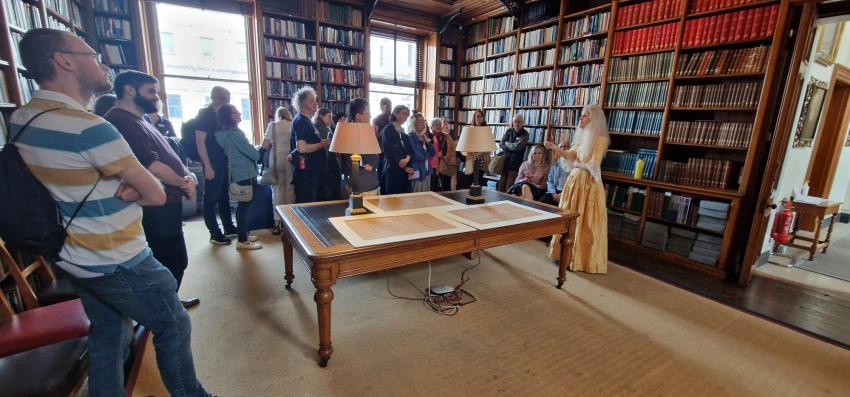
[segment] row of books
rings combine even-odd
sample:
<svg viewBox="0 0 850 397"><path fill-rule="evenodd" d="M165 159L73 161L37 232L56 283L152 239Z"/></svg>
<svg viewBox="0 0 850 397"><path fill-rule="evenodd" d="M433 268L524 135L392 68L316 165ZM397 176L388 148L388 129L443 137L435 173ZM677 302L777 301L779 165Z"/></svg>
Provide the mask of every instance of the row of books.
<svg viewBox="0 0 850 397"><path fill-rule="evenodd" d="M477 62L465 65L462 68L462 78L477 78L483 76L485 69L485 64L482 60L481 62Z"/></svg>
<svg viewBox="0 0 850 397"><path fill-rule="evenodd" d="M510 36L494 41L487 43L488 55L489 56L497 55L515 51L516 47L517 41L515 36Z"/></svg>
<svg viewBox="0 0 850 397"><path fill-rule="evenodd" d="M657 151L649 149L640 149L635 153L609 149L602 163L601 167L603 171L607 171L634 176L637 162L641 158L644 162L644 168L641 178L646 179L650 178L654 169L657 155Z"/></svg>
<svg viewBox="0 0 850 397"><path fill-rule="evenodd" d="M664 113L656 111L632 110L616 110L608 110L608 123L609 131L617 133L655 136L659 136L662 126Z"/></svg>
<svg viewBox="0 0 850 397"><path fill-rule="evenodd" d="M492 18L488 20L488 28L489 36L493 36L498 35L509 32L514 30L515 18L511 16L504 16L500 17Z"/></svg>
<svg viewBox="0 0 850 397"><path fill-rule="evenodd" d="M102 16L95 16L94 21L97 35L102 38L121 39L132 40L132 29L130 20L121 18Z"/></svg>
<svg viewBox="0 0 850 397"><path fill-rule="evenodd" d="M71 32L71 26L65 23L64 21L57 18L52 15L47 15L47 27L53 29L60 30L68 32Z"/></svg>
<svg viewBox="0 0 850 397"><path fill-rule="evenodd" d="M688 257L693 260L707 265L714 266L718 263L721 250L722 250L722 238L713 236L703 233L697 233L693 247Z"/></svg>
<svg viewBox="0 0 850 397"><path fill-rule="evenodd" d="M487 60L486 65L486 69L488 74L499 73L513 71L514 67L515 56L513 55L492 59Z"/></svg>
<svg viewBox="0 0 850 397"><path fill-rule="evenodd" d="M584 64L580 65L567 67L558 70L556 79L555 81L556 85L563 86L582 84L593 84L601 82L604 71L604 64Z"/></svg>
<svg viewBox="0 0 850 397"><path fill-rule="evenodd" d="M749 107L755 107L758 103L761 85L761 81L739 81L735 82L718 83L698 85L687 85L677 86L674 91L673 106L679 108L698 108L702 107L713 108L723 108L730 107L734 108Z"/></svg>
<svg viewBox="0 0 850 397"><path fill-rule="evenodd" d="M617 18L615 26L621 28L673 18L680 16L682 11L682 0L652 0L654 1L645 2L633 5L624 6L618 9Z"/></svg>
<svg viewBox="0 0 850 397"><path fill-rule="evenodd" d="M264 55L269 56L287 58L300 60L311 61L315 61L315 45L300 43L289 42L277 39L269 38L263 38L264 51Z"/></svg>
<svg viewBox="0 0 850 397"><path fill-rule="evenodd" d="M294 93L299 89L307 85L312 85L310 84L306 84L303 82L296 82L281 80L272 80L266 79L266 86L268 95L280 97L291 98Z"/></svg>
<svg viewBox="0 0 850 397"><path fill-rule="evenodd" d="M484 96L484 103L485 107L492 108L497 107L506 108L510 108L511 102L512 92L506 92L504 93L486 94Z"/></svg>
<svg viewBox="0 0 850 397"><path fill-rule="evenodd" d="M438 112L438 117L440 117L449 120L455 120L455 110L451 109L439 109Z"/></svg>
<svg viewBox="0 0 850 397"><path fill-rule="evenodd" d="M645 225L641 242L642 246L661 251L665 250L667 246L669 237L669 228L667 225L655 222L648 221Z"/></svg>
<svg viewBox="0 0 850 397"><path fill-rule="evenodd" d="M569 109L553 109L552 125L560 127L575 127L578 125L582 109L578 108L573 108Z"/></svg>
<svg viewBox="0 0 850 397"><path fill-rule="evenodd" d="M565 63L592 60L597 60L602 61L605 55L607 42L607 38L600 39L589 39L570 43L561 47L560 63Z"/></svg>
<svg viewBox="0 0 850 397"><path fill-rule="evenodd" d="M326 83L330 83L354 85L362 85L364 81L364 74L363 70L356 70L339 68L335 68L323 66L321 69L322 82Z"/></svg>
<svg viewBox="0 0 850 397"><path fill-rule="evenodd" d="M20 52L20 46L19 44L24 34L14 31L10 31L10 36L12 43L12 57L15 64L19 67L23 69L24 68L21 57Z"/></svg>
<svg viewBox="0 0 850 397"><path fill-rule="evenodd" d="M556 5L553 6L551 2L540 2L538 3L529 5L523 12L523 26L527 26L542 22L553 17L552 13L548 12L550 10L554 12L554 16L557 16L558 6Z"/></svg>
<svg viewBox="0 0 850 397"><path fill-rule="evenodd" d="M6 13L7 22L11 25L23 31L26 31L33 28L38 28L42 27L41 13L37 6L17 0L4 0Z"/></svg>
<svg viewBox="0 0 850 397"><path fill-rule="evenodd" d="M677 76L701 76L727 74L752 73L763 73L766 67L770 46L763 45L751 48L730 49L680 54L680 58L677 72Z"/></svg>
<svg viewBox="0 0 850 397"><path fill-rule="evenodd" d="M534 88L547 89L551 87L552 81L552 70L545 70L543 71L531 72L518 74L518 76L516 88L521 89L529 89Z"/></svg>
<svg viewBox="0 0 850 397"><path fill-rule="evenodd" d="M322 43L326 43L337 44L362 48L365 44L365 36L363 32L326 26L320 26L319 31L319 37Z"/></svg>
<svg viewBox="0 0 850 397"><path fill-rule="evenodd" d="M516 92L514 96L514 105L518 107L539 106L549 106L551 96L549 90L540 90L538 91L524 91Z"/></svg>
<svg viewBox="0 0 850 397"><path fill-rule="evenodd" d="M606 204L610 207L635 211L643 212L643 209L645 197L645 188L628 185L621 185L605 183L604 187L606 194Z"/></svg>
<svg viewBox="0 0 850 397"><path fill-rule="evenodd" d="M361 28L363 27L363 10L349 5L340 4L325 2L321 2L318 7L319 17L321 21Z"/></svg>
<svg viewBox="0 0 850 397"><path fill-rule="evenodd" d="M510 115L510 110L485 110L484 113L485 117L485 121L489 124L506 124L510 123L511 113Z"/></svg>
<svg viewBox="0 0 850 397"><path fill-rule="evenodd" d="M695 227L697 223L698 215L698 208L699 200L688 196L659 191L651 191L649 195L649 201L647 209L647 216L652 218L661 219L680 224Z"/></svg>
<svg viewBox="0 0 850 397"><path fill-rule="evenodd" d="M694 0L691 2L690 13L697 13L707 11L717 10L740 6L761 1L762 0Z"/></svg>
<svg viewBox="0 0 850 397"><path fill-rule="evenodd" d="M269 105L269 109L273 109L272 110L276 109L280 107L284 107L290 109L292 108L290 99L268 98L266 100Z"/></svg>
<svg viewBox="0 0 850 397"><path fill-rule="evenodd" d="M46 8L60 15L66 19L71 20L71 0L43 0Z"/></svg>
<svg viewBox="0 0 850 397"><path fill-rule="evenodd" d="M484 80L471 80L473 81L460 82L460 94L481 94L484 90Z"/></svg>
<svg viewBox="0 0 850 397"><path fill-rule="evenodd" d="M466 27L464 31L465 37L466 42L477 42L486 39L486 29L485 22L479 22Z"/></svg>
<svg viewBox="0 0 850 397"><path fill-rule="evenodd" d="M315 67L311 66L298 64L277 62L273 61L265 61L266 75L267 78L278 79L287 79L314 82L317 80L317 72Z"/></svg>
<svg viewBox="0 0 850 397"><path fill-rule="evenodd" d="M454 94L456 91L457 84L455 81L447 80L440 80L438 84L439 84L439 92L441 93Z"/></svg>
<svg viewBox="0 0 850 397"><path fill-rule="evenodd" d="M520 56L519 68L523 69L544 66L553 65L555 58L555 48L550 49L521 53ZM505 57L509 59L514 57Z"/></svg>
<svg viewBox="0 0 850 397"><path fill-rule="evenodd" d="M445 77L454 78L456 74L456 66L453 64L440 63L439 68L439 76L441 77Z"/></svg>
<svg viewBox="0 0 850 397"><path fill-rule="evenodd" d="M564 141L571 146L574 139L575 132L575 128L559 128L553 127L553 143L557 145Z"/></svg>
<svg viewBox="0 0 850 397"><path fill-rule="evenodd" d="M608 81L611 82L633 80L663 78L668 78L672 69L673 59L674 53L670 52L656 53L631 57L617 58L610 59L610 65Z"/></svg>
<svg viewBox="0 0 850 397"><path fill-rule="evenodd" d="M362 88L331 86L323 85L321 88L321 99L325 101L349 101L355 98L361 98L365 97L365 90Z"/></svg>
<svg viewBox="0 0 850 397"><path fill-rule="evenodd" d="M456 103L456 96L450 95L439 95L439 107L455 107Z"/></svg>
<svg viewBox="0 0 850 397"><path fill-rule="evenodd" d="M484 58L486 54L486 44L481 44L466 48L464 53L465 59L467 62L471 60L475 60Z"/></svg>
<svg viewBox="0 0 850 397"><path fill-rule="evenodd" d="M483 97L480 93L475 95L469 95L461 97L461 107L465 109L478 109L483 107Z"/></svg>
<svg viewBox="0 0 850 397"><path fill-rule="evenodd" d="M720 233L722 233L725 229L725 225L728 218L728 213L731 207L730 203L717 201L705 200L701 200L699 206L699 219L697 223L697 227Z"/></svg>
<svg viewBox="0 0 850 397"><path fill-rule="evenodd" d="M676 143L683 143L741 148L745 148L749 145L751 138L753 126L753 122L736 122L705 120L699 121L670 121L665 139L669 142Z"/></svg>
<svg viewBox="0 0 850 397"><path fill-rule="evenodd" d="M102 44L100 47L100 51L103 57L105 63L109 64L132 65L136 65L136 53L134 48L130 47L125 52L125 45L115 44ZM133 45L128 42L129 47Z"/></svg>
<svg viewBox="0 0 850 397"><path fill-rule="evenodd" d="M513 75L508 75L494 78L486 78L484 81L484 91L488 92L503 91L507 91L512 90L513 86Z"/></svg>
<svg viewBox="0 0 850 397"><path fill-rule="evenodd" d="M102 11L122 14L129 15L130 11L128 4L128 0L92 0L93 11Z"/></svg>
<svg viewBox="0 0 850 397"><path fill-rule="evenodd" d="M769 6L750 9L686 21L682 43L684 47L698 46L735 41L769 37L773 35L778 16L779 4Z"/></svg>
<svg viewBox="0 0 850 397"><path fill-rule="evenodd" d="M669 82L664 81L660 82L637 83L627 84L610 84L606 86L605 105L613 107L653 107L660 108L665 106L665 104Z"/></svg>
<svg viewBox="0 0 850 397"><path fill-rule="evenodd" d="M344 115L347 110L347 103L341 102L322 102L321 107L326 109L330 111L333 115Z"/></svg>
<svg viewBox="0 0 850 397"><path fill-rule="evenodd" d="M678 162L669 160L661 161L657 178L659 181L685 185L700 186L712 188L727 189L733 189L737 183L737 179L734 176L737 167L736 163L728 160L720 160L700 158L688 158L686 163Z"/></svg>
<svg viewBox="0 0 850 397"><path fill-rule="evenodd" d="M495 141L496 140L501 141L502 138L507 131L510 127L506 126L502 126L496 125L498 126L492 126ZM474 116L471 111L469 115ZM471 120L470 118L470 122L471 124Z"/></svg>
<svg viewBox="0 0 850 397"><path fill-rule="evenodd" d="M449 47L444 45L440 47L440 55L439 53L440 58L438 59L445 61L455 61L455 55L456 49L452 47Z"/></svg>
<svg viewBox="0 0 850 397"><path fill-rule="evenodd" d="M614 37L613 54L617 55L668 49L672 49L675 45L678 22L671 23L615 33Z"/></svg>
<svg viewBox="0 0 850 397"><path fill-rule="evenodd" d="M607 228L609 237L617 237L625 240L634 241L638 241L640 232L641 218L638 216L608 210L608 224Z"/></svg>
<svg viewBox="0 0 850 397"><path fill-rule="evenodd" d="M72 16L71 20L74 25L78 33L83 30L83 12L81 6L76 2L71 3L72 11ZM86 38L81 38L84 40Z"/></svg>
<svg viewBox="0 0 850 397"><path fill-rule="evenodd" d="M563 39L573 39L607 31L610 18L610 12L608 11L586 16L580 18L564 22L564 26Z"/></svg>
<svg viewBox="0 0 850 397"><path fill-rule="evenodd" d="M308 29L307 25L303 22L291 20L286 20L274 17L264 16L263 21L263 31L266 34L312 40L314 39L315 31L314 26Z"/></svg>
<svg viewBox="0 0 850 397"><path fill-rule="evenodd" d="M520 38L520 48L526 48L552 43L554 43L557 39L558 28L556 24L548 27L533 30L521 33Z"/></svg>
<svg viewBox="0 0 850 397"><path fill-rule="evenodd" d="M555 93L555 97L554 100L555 106L581 106L599 103L600 92L601 86L590 86L588 87L575 87L558 89Z"/></svg>
<svg viewBox="0 0 850 397"><path fill-rule="evenodd" d="M549 119L549 109L518 109L515 111L515 115L521 115L524 119L526 125L535 126L547 126Z"/></svg>
<svg viewBox="0 0 850 397"><path fill-rule="evenodd" d="M541 144L544 142L546 135L546 127L526 127L525 128L529 135L529 144L526 148L526 155L523 157L527 158L529 153L533 148L533 144Z"/></svg>
<svg viewBox="0 0 850 397"><path fill-rule="evenodd" d="M363 52L354 50L328 47L321 47L322 57L322 61L328 63L340 64L350 66L355 66L362 67L364 58Z"/></svg>

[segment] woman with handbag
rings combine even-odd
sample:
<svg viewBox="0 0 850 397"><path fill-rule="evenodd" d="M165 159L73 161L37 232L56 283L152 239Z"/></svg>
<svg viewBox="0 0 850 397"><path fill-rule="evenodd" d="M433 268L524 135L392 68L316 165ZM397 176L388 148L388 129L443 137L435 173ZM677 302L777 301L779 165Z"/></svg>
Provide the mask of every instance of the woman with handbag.
<svg viewBox="0 0 850 397"><path fill-rule="evenodd" d="M219 124L221 129L215 133L215 138L218 144L223 148L228 157L229 191L231 199L238 201L236 216L238 242L236 246L236 250L255 250L264 248L256 236L249 236L247 227L256 180L257 174L256 164L260 156L258 151L247 139L244 133L236 127L241 120L241 113L232 105L228 104L222 106L217 113Z"/></svg>
<svg viewBox="0 0 850 397"><path fill-rule="evenodd" d="M275 206L295 203L295 198L294 188L292 184L293 172L292 166L289 160L290 152L290 133L292 122L292 115L286 107L278 107L276 111L276 120L268 124L262 146L269 154L268 164L264 167L261 182L273 186L273 202ZM275 225L271 233L278 236L281 232L281 221L278 214L274 211Z"/></svg>

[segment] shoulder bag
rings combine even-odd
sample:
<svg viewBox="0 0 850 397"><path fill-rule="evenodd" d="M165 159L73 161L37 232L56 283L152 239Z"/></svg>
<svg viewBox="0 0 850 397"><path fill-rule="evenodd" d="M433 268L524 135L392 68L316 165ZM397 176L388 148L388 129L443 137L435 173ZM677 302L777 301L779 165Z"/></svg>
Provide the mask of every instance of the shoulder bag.
<svg viewBox="0 0 850 397"><path fill-rule="evenodd" d="M251 184L243 186L232 180L232 169L233 165L232 163L233 159L232 154L232 144L229 136L230 132L228 130L228 155L230 164L228 164L228 180L230 181L229 186L229 195L231 199L240 202L250 202L253 198L253 187Z"/></svg>

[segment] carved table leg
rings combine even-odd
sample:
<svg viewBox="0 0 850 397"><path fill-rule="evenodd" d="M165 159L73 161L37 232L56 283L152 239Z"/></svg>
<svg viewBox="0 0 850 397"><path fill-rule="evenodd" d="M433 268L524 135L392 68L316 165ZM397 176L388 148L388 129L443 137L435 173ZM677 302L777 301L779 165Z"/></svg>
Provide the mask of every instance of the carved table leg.
<svg viewBox="0 0 850 397"><path fill-rule="evenodd" d="M326 367L333 351L331 339L331 305L334 295L331 286L335 284L336 278L336 274L334 270L330 268L313 268L313 282L317 290L314 295L314 300L317 306L317 312L319 332L319 346L318 353L320 357L319 366Z"/></svg>
<svg viewBox="0 0 850 397"><path fill-rule="evenodd" d="M471 260L473 259L473 253L471 252L465 252L467 253L463 253L463 255L466 259Z"/></svg>
<svg viewBox="0 0 850 397"><path fill-rule="evenodd" d="M289 290L294 279L293 266L293 247L289 239L289 234L284 227L281 237L282 242L284 259L285 263L285 272L286 288Z"/></svg>
<svg viewBox="0 0 850 397"><path fill-rule="evenodd" d="M557 282L556 287L560 289L565 281L566 270L572 259L572 251L574 240L574 236L576 227L575 220L571 220L568 225L566 232L561 235L560 243L561 248Z"/></svg>
<svg viewBox="0 0 850 397"><path fill-rule="evenodd" d="M809 259L811 262L814 258L820 243L820 232L822 224L822 220L821 217L816 217L815 222L814 239L812 244L810 248L810 254Z"/></svg>
<svg viewBox="0 0 850 397"><path fill-rule="evenodd" d="M831 235L833 231L833 227L837 218L838 213L833 213L830 219L830 224L827 231L826 238L824 242L825 244L822 253L826 254L831 242Z"/></svg>

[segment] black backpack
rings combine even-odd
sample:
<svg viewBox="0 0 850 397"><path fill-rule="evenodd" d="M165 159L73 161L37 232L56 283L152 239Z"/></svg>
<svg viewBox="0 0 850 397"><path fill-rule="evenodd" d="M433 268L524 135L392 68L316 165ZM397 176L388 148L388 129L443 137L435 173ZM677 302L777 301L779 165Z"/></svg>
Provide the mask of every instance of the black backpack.
<svg viewBox="0 0 850 397"><path fill-rule="evenodd" d="M33 176L20 154L15 143L23 134L32 121L44 114L59 109L49 109L37 114L26 123L19 131L0 151L0 236L10 248L51 258L57 257L63 246L67 235L67 229L97 185L95 184L75 210L66 225L62 225L59 210L54 199L44 185Z"/></svg>
<svg viewBox="0 0 850 397"><path fill-rule="evenodd" d="M198 118L197 116L184 122L181 127L181 135L180 146L184 155L188 158L194 161L201 161L197 148L195 132Z"/></svg>

